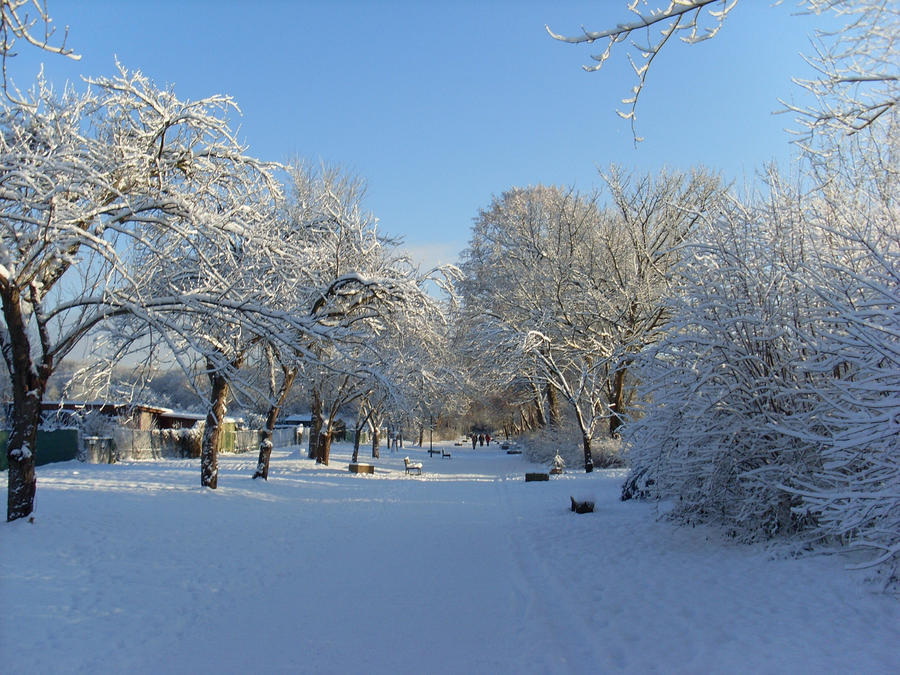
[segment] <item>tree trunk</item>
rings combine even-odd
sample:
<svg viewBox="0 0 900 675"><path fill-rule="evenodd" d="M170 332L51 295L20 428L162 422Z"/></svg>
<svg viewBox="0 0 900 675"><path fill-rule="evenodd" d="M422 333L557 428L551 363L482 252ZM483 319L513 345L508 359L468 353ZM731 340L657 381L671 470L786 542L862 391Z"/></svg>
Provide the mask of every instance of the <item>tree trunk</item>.
<svg viewBox="0 0 900 675"><path fill-rule="evenodd" d="M380 458L380 452L379 448L380 440L379 425L376 423L372 423L372 458Z"/></svg>
<svg viewBox="0 0 900 675"><path fill-rule="evenodd" d="M358 462L359 452L361 441L361 436L363 428L367 426L371 427L371 421L373 413L373 408L369 405L367 401L363 401L360 405L355 430L354 440L353 463Z"/></svg>
<svg viewBox="0 0 900 675"><path fill-rule="evenodd" d="M557 389L553 384L548 382L546 387L547 407L547 424L552 428L559 428L561 421L560 403ZM537 411L540 412L540 407Z"/></svg>
<svg viewBox="0 0 900 675"><path fill-rule="evenodd" d="M267 481L270 461L273 445L272 439L273 431L267 427L262 431L262 435L259 446L259 454L258 463L254 474L253 479L261 478Z"/></svg>
<svg viewBox="0 0 900 675"><path fill-rule="evenodd" d="M529 422L528 415L524 407L520 409L520 415L521 427L525 430L531 430L531 426Z"/></svg>
<svg viewBox="0 0 900 675"><path fill-rule="evenodd" d="M41 418L41 404L48 380L53 371L52 358L46 357L37 365L33 363L28 329L21 307L21 300L17 290L13 287L7 289L2 298L3 310L7 333L0 337L3 355L8 368L13 397L12 416L12 426L7 444L8 484L7 520L11 521L29 516L33 511L36 488L35 464L37 431Z"/></svg>
<svg viewBox="0 0 900 675"><path fill-rule="evenodd" d="M423 447L424 439L424 425L420 425L419 430L419 438L418 445L420 448Z"/></svg>
<svg viewBox="0 0 900 675"><path fill-rule="evenodd" d="M319 434L319 440L317 444L317 464L321 464L326 466L329 464L330 456L330 447L332 439L332 435L330 431Z"/></svg>
<svg viewBox="0 0 900 675"><path fill-rule="evenodd" d="M591 447L591 438L589 434L582 432L583 443L585 467L585 473L591 473L594 468Z"/></svg>
<svg viewBox="0 0 900 675"><path fill-rule="evenodd" d="M591 431L585 423L584 415L578 405L573 404L574 411L582 437L583 445L585 469L585 473L591 473L594 468L591 449L592 436Z"/></svg>
<svg viewBox="0 0 900 675"><path fill-rule="evenodd" d="M611 438L618 438L618 430L624 423L623 417L625 413L625 388L627 368L623 367L615 371L613 378L610 407L611 413L609 428L609 434Z"/></svg>
<svg viewBox="0 0 900 675"><path fill-rule="evenodd" d="M314 416L310 428L308 446L308 459L316 459L318 455L318 446L320 435L321 425L321 421Z"/></svg>
<svg viewBox="0 0 900 675"><path fill-rule="evenodd" d="M277 399L269 409L266 420L266 425L260 442L258 464L253 479L260 478L267 480L272 449L272 438L275 425L282 406L297 374L297 368L282 368L283 378Z"/></svg>
<svg viewBox="0 0 900 675"><path fill-rule="evenodd" d="M359 450L360 447L361 433L362 426L357 426L355 430L354 439L354 446L353 451L352 458L351 462L354 463L358 462Z"/></svg>
<svg viewBox="0 0 900 675"><path fill-rule="evenodd" d="M226 409L226 403L229 387L227 379L217 372L210 372L209 377L212 384L210 399L210 410L206 418L206 424L203 435L201 451L201 485L216 490L218 474L217 457L220 446Z"/></svg>
<svg viewBox="0 0 900 675"><path fill-rule="evenodd" d="M546 426L546 420L544 416L544 412L540 392L536 384L531 383L534 391L534 408L535 422L538 428L542 428ZM523 419L524 417L524 411L523 413Z"/></svg>
<svg viewBox="0 0 900 675"><path fill-rule="evenodd" d="M311 424L308 457L310 459L317 459L319 454L319 443L324 420L322 400L317 391L313 390L312 401Z"/></svg>
<svg viewBox="0 0 900 675"><path fill-rule="evenodd" d="M7 520L11 521L28 516L33 511L36 485L35 463L37 430L41 420L41 404L42 392L24 395L22 405L13 404L13 420L7 446L8 478L8 493Z"/></svg>
<svg viewBox="0 0 900 675"><path fill-rule="evenodd" d="M317 418L319 422L319 429L317 434L316 451L316 463L328 466L330 458L330 447L332 440L332 431L334 427L334 422L337 411L333 409L329 412L327 420L324 413L324 407L319 396L315 397L318 402L317 406L319 413Z"/></svg>

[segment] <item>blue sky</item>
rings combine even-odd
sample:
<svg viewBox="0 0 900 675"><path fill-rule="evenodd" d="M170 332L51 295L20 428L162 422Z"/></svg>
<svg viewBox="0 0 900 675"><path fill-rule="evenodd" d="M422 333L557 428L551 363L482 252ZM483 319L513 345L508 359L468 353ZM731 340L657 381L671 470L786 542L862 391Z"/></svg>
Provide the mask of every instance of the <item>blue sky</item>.
<svg viewBox="0 0 900 675"><path fill-rule="evenodd" d="M40 62L54 83L113 72L115 55L129 69L140 69L161 86L171 84L180 97L194 99L217 93L232 94L242 110L239 135L254 156L281 162L295 156L340 164L368 180L367 207L379 218L383 232L404 237L409 249L427 263L453 261L468 241L472 219L494 196L511 187L541 183L571 186L586 192L602 185L597 170L614 162L639 172L704 165L743 185L764 163L774 160L787 166L791 153L785 128L793 123L787 115L773 115L779 99L796 99L800 94L789 78L805 71L800 52L809 50L808 36L816 20L792 15L794 5L771 7L769 0L741 0L717 38L692 47L674 44L654 62L638 111L638 131L646 140L635 148L629 124L615 114L635 81L622 51L597 74L581 70L593 48L557 43L545 33L545 23L560 34L607 27L628 19L624 0L506 0L408 1L166 0L158 1L50 0L48 7L57 27L70 26L68 45L83 56L77 63L24 47L7 66L21 89L33 82Z"/></svg>

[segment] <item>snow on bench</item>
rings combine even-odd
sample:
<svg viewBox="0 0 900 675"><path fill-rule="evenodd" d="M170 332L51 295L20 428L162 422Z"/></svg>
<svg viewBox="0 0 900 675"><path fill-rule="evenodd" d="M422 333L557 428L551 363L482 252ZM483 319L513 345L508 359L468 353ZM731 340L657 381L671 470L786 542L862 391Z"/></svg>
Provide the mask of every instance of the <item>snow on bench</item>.
<svg viewBox="0 0 900 675"><path fill-rule="evenodd" d="M406 473L409 474L413 471L416 471L420 476L423 468L422 463L418 462L411 462L409 457L405 457L404 460Z"/></svg>

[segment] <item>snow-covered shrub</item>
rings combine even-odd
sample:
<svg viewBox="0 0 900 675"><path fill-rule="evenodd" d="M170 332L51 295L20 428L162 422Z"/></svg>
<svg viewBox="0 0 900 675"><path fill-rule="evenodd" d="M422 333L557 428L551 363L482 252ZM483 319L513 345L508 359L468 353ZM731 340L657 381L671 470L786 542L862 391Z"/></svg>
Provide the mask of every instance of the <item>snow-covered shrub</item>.
<svg viewBox="0 0 900 675"><path fill-rule="evenodd" d="M805 269L807 281L820 300L819 330L807 338L817 356L805 365L810 378L823 384L818 394L817 425L787 425L800 441L820 446L822 465L812 474L785 481L816 518L818 538L841 543L864 553L862 566L875 566L887 585L897 585L900 562L900 349L900 214L896 205L900 191L897 132L892 134L874 150L846 154L865 159L849 167L832 167L832 180L822 188L807 216L816 223L821 235L816 264Z"/></svg>
<svg viewBox="0 0 900 675"><path fill-rule="evenodd" d="M244 420L245 428L250 429L262 429L266 428L267 417L266 413L262 413L251 411L247 411L240 413L240 418Z"/></svg>
<svg viewBox="0 0 900 675"><path fill-rule="evenodd" d="M897 282L900 277L900 248L895 234L893 246L880 261L892 258L893 288L876 282L874 275L866 279L865 288L858 286L860 302L855 310L835 311L833 329L822 338L828 348L818 366L835 374L823 388L819 410L821 425L811 428L791 428L800 440L820 445L822 463L813 474L793 477L784 481L816 517L819 538L836 541L865 552L863 566L880 566L886 585L896 585L900 551L900 390L900 295L897 291Z"/></svg>
<svg viewBox="0 0 900 675"><path fill-rule="evenodd" d="M551 473L562 473L566 465L565 460L557 453L552 459L550 463Z"/></svg>
<svg viewBox="0 0 900 675"><path fill-rule="evenodd" d="M671 499L673 516L686 522L709 521L724 524L732 535L742 540L803 533L796 541L850 547L870 552L864 564L877 566L890 583L896 583L900 544L900 309L900 227L897 208L898 171L883 173L877 187L867 186L864 179L843 181L838 177L803 199L773 184L768 204L736 206L719 221L705 225L703 243L691 248L681 271L680 292L670 302L671 319L666 337L637 358L643 380L643 415L624 430L628 459L634 471L622 495Z"/></svg>
<svg viewBox="0 0 900 675"><path fill-rule="evenodd" d="M567 466L583 466L584 458L581 432L574 422L568 423L565 419L559 427L546 427L522 436L518 439L523 444L525 457L532 462L549 465L557 454L561 457ZM613 439L604 434L592 440L592 457L595 468L624 467L624 458L621 448L623 443L618 439Z"/></svg>
<svg viewBox="0 0 900 675"><path fill-rule="evenodd" d="M645 414L626 429L629 463L645 480L644 489L654 496L676 500L675 514L687 521L714 520L727 524L736 537L750 539L793 531L801 523L800 498L783 488L784 480L795 474L806 474L821 462L815 446L783 431L787 419L807 418L816 405L815 388L798 366L806 354L802 336L810 321L808 309L817 300L792 274L802 265L808 240L801 221L789 199L774 199L760 207L745 207L737 203L718 220L707 224L701 242L691 248L682 271L681 292L671 300L670 333L638 358L644 383Z"/></svg>
<svg viewBox="0 0 900 675"><path fill-rule="evenodd" d="M177 430L178 440L183 457L197 458L201 456L201 451L203 432L206 424L196 424L189 428Z"/></svg>
<svg viewBox="0 0 900 675"><path fill-rule="evenodd" d="M79 427L82 435L107 437L111 436L113 431L117 426L121 426L123 422L121 419L104 414L99 411L94 410L83 413L80 417L80 422Z"/></svg>
<svg viewBox="0 0 900 675"><path fill-rule="evenodd" d="M612 438L604 434L592 440L592 457L595 468L620 468L626 465L625 459L622 447L622 442L620 438Z"/></svg>
<svg viewBox="0 0 900 675"><path fill-rule="evenodd" d="M557 453L570 465L577 465L580 457L583 464L583 455L580 432L574 425L563 424L557 427L545 427L519 437L519 441L522 443L525 456L529 461L545 465L549 464Z"/></svg>

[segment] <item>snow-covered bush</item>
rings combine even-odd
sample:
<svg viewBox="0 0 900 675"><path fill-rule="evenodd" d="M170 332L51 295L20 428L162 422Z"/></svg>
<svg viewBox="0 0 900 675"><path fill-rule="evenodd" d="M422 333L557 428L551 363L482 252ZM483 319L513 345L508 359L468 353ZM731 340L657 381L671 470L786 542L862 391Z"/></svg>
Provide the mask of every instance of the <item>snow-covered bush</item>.
<svg viewBox="0 0 900 675"><path fill-rule="evenodd" d="M122 422L118 419L110 416L99 411L85 408L76 410L61 408L42 411L39 429L43 431L53 431L65 429L77 429L82 436L109 436L114 428Z"/></svg>
<svg viewBox="0 0 900 675"><path fill-rule="evenodd" d="M804 0L801 4L812 14L831 13L838 23L814 35L815 52L807 58L814 76L795 79L811 103L785 105L797 118L802 177L793 195L774 184L767 204L736 205L732 212L707 225L705 242L689 252L680 295L672 303L668 337L637 358L643 365L645 414L625 432L634 471L622 495L673 498L676 517L726 522L736 537L748 539L803 530L805 541L837 542L874 553L866 564L876 566L896 585L900 555L900 295L900 77L900 13L895 2L872 0ZM674 32L689 31L696 38L700 20L712 20L703 39L715 36L735 3L724 9L699 0L663 3L627 3L634 16L607 30L554 38L575 44L609 40L597 70L616 44L652 23L661 26L655 43L638 48L643 58L627 118L632 120L648 69Z"/></svg>
<svg viewBox="0 0 900 675"><path fill-rule="evenodd" d="M805 472L819 461L814 447L782 432L785 419L807 415L815 406L814 397L797 365L804 352L800 331L810 322L805 310L816 300L790 273L803 264L806 234L789 200L773 200L767 205L748 208L736 203L721 219L707 224L702 243L692 247L682 271L682 292L671 301L672 318L669 335L639 358L648 402L643 417L627 429L630 464L652 482L652 494L677 500L676 513L686 520L718 519L728 524L739 537L751 539L794 529L801 514L792 511L799 499L779 486L791 473Z"/></svg>
<svg viewBox="0 0 900 675"><path fill-rule="evenodd" d="M581 432L575 423L566 423L565 422L558 427L546 427L524 435L519 438L524 447L524 454L528 460L540 464L549 465L557 454L561 457L567 466L581 466L584 460ZM601 468L622 467L625 463L621 448L622 442L604 435L593 440L591 449L594 467Z"/></svg>
<svg viewBox="0 0 900 675"><path fill-rule="evenodd" d="M551 472L562 473L566 465L565 460L557 453L553 458L550 463L551 468Z"/></svg>
<svg viewBox="0 0 900 675"><path fill-rule="evenodd" d="M673 501L673 516L686 522L707 521L722 523L735 538L749 540L802 533L798 541L828 545L839 544L875 551L866 564L880 565L889 580L895 579L900 549L900 283L900 226L896 206L898 172L883 174L877 189L867 189L862 180L834 181L803 198L773 182L767 203L736 205L719 220L706 224L702 243L691 248L681 271L680 293L670 301L671 319L667 336L638 358L643 380L643 416L625 429L627 455L634 472L622 496L649 496Z"/></svg>
<svg viewBox="0 0 900 675"><path fill-rule="evenodd" d="M897 585L900 562L900 345L900 213L897 206L900 189L900 137L896 112L883 138L876 135L865 141L858 139L827 168L831 180L819 191L807 217L817 225L822 241L815 264L805 270L810 288L816 292L820 304L819 331L807 337L816 357L805 365L810 377L822 382L817 413L818 425L788 425L798 440L820 446L822 463L814 474L786 482L815 516L818 536L863 551L863 566L876 566L887 585Z"/></svg>

